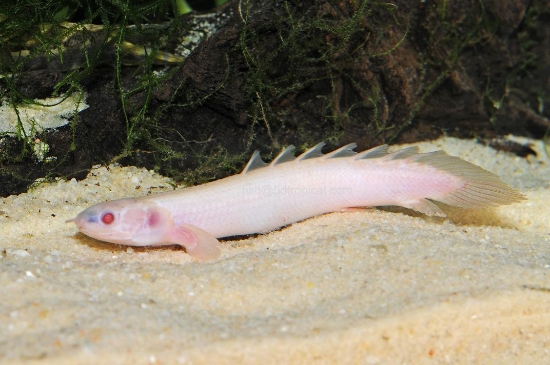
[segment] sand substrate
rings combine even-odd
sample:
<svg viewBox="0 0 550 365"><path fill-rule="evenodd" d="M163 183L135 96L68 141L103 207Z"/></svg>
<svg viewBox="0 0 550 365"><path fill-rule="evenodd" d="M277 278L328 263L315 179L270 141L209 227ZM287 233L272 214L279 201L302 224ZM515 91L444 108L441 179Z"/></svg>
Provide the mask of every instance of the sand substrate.
<svg viewBox="0 0 550 365"><path fill-rule="evenodd" d="M40 363L65 364L434 364L541 364L550 362L550 161L539 142L531 141L539 156L526 159L487 148L474 142L447 138L419 145L422 151L442 149L486 168L526 194L528 201L496 209L476 211L444 208L449 218L431 218L402 209L369 209L335 213L313 218L265 235L221 242L225 248L218 262L197 263L178 247L132 248L103 243L79 234L74 224L64 223L89 205L106 200L171 190L170 180L143 169L113 166L94 169L84 181L63 181L42 185L27 194L0 199L0 362L4 364Z"/></svg>

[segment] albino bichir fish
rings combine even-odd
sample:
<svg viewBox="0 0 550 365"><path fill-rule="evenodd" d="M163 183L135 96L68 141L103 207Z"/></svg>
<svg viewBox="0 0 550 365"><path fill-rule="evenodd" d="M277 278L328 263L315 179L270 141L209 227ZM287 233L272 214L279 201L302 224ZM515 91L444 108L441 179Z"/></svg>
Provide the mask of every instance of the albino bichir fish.
<svg viewBox="0 0 550 365"><path fill-rule="evenodd" d="M67 222L74 222L82 233L99 240L131 246L166 245L177 244L183 246L188 254L200 260L214 260L222 253L217 238L267 232L310 217L347 208L395 205L408 208L429 215L446 216L432 201L465 208L479 208L510 204L525 199L523 195L503 182L495 175L475 165L441 151L418 153L418 148L412 147L391 153L387 152L388 146L384 145L359 153L354 152L355 144L349 144L325 155L320 152L325 143L321 143L295 158L293 152L294 146L287 147L269 165L262 161L258 151L254 153L242 173L202 185L138 198L121 199L97 204L86 209Z"/></svg>

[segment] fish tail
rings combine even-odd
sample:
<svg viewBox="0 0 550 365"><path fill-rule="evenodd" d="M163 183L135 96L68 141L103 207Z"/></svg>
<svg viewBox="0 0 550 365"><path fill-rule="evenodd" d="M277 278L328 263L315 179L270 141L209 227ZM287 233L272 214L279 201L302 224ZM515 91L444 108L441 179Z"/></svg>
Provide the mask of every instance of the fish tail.
<svg viewBox="0 0 550 365"><path fill-rule="evenodd" d="M415 161L415 162L431 166L439 170L450 174L464 182L461 187L445 195L431 198L445 204L465 208L481 208L512 204L527 199L522 193L506 184L496 175L478 166L454 156L450 156L443 151L437 151L428 153L419 154L409 157Z"/></svg>

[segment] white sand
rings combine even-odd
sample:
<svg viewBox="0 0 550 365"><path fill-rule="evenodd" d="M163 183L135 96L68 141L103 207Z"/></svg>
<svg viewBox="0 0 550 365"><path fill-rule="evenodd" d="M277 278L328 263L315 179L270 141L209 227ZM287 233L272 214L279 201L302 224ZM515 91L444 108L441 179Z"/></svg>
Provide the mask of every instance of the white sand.
<svg viewBox="0 0 550 365"><path fill-rule="evenodd" d="M467 211L446 208L450 219L430 218L402 210L366 210L332 214L310 219L272 233L242 240L225 241L221 260L211 263L196 263L178 247L150 248L130 248L98 242L78 233L74 225L63 223L92 203L171 189L167 179L142 169L113 167L95 169L86 180L43 185L30 193L1 199L0 232L0 363L111 364L302 364L419 364L458 363L541 364L550 360L550 161L537 141L532 143L539 157L526 159L495 151L472 142L448 138L418 145L425 151L442 148L494 172L529 196L526 202L490 211Z"/></svg>

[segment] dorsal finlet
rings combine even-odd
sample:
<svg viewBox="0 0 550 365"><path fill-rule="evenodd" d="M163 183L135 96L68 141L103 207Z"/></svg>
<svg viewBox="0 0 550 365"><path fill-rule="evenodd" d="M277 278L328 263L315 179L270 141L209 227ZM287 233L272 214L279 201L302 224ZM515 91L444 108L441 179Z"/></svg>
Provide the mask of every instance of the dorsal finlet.
<svg viewBox="0 0 550 365"><path fill-rule="evenodd" d="M298 159L296 160L300 161L312 158L314 158L323 156L323 154L321 151L324 146L325 146L325 142L321 142L309 149L296 158Z"/></svg>
<svg viewBox="0 0 550 365"><path fill-rule="evenodd" d="M267 166L267 162L266 164L262 159L258 150L256 150L253 154L245 167L241 173L241 174L245 174L255 169Z"/></svg>
<svg viewBox="0 0 550 365"><path fill-rule="evenodd" d="M361 159L368 159L384 157L384 156L388 155L388 145L382 145L375 147L365 151L359 153L355 158L356 160Z"/></svg>
<svg viewBox="0 0 550 365"><path fill-rule="evenodd" d="M290 145L280 152L276 157L269 165L263 161L258 150L254 152L246 166L241 173L245 174L256 169L268 166L275 166L286 162L295 161L301 161L312 158L323 157L328 159L354 156L354 160L378 158L388 156L388 158L394 160L401 159L405 159L416 155L420 158L418 151L418 147L410 147L388 154L388 145L383 145L358 153L354 151L357 146L354 142L341 147L325 155L321 151L325 144L324 142L320 142L297 157L294 157L295 146Z"/></svg>
<svg viewBox="0 0 550 365"><path fill-rule="evenodd" d="M408 147L390 154L390 157L392 160L405 159L415 155L419 155L419 149L416 145L412 147Z"/></svg>
<svg viewBox="0 0 550 365"><path fill-rule="evenodd" d="M333 158L348 157L353 156L357 154L354 150L357 146L357 144L355 143L350 143L340 148L325 155L324 158L329 159Z"/></svg>
<svg viewBox="0 0 550 365"><path fill-rule="evenodd" d="M270 166L274 166L282 163L294 161L295 159L294 153L295 147L296 146L290 145L287 147L277 155L275 159L270 163Z"/></svg>

